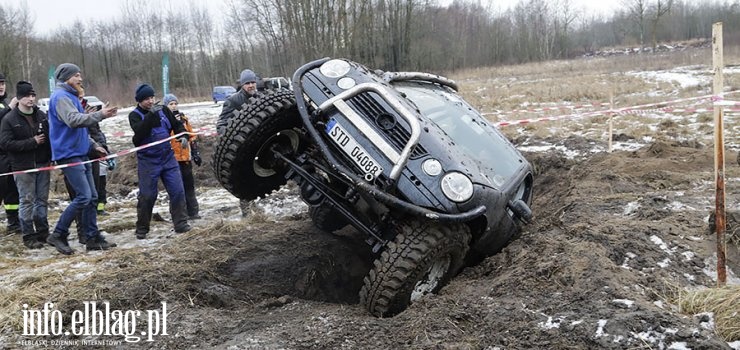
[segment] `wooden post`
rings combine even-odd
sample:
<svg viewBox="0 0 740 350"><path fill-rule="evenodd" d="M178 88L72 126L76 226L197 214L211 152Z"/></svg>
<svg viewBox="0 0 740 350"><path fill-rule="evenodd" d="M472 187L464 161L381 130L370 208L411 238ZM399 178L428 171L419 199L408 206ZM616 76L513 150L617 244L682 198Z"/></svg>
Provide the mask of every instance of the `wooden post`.
<svg viewBox="0 0 740 350"><path fill-rule="evenodd" d="M723 129L723 111L721 106L715 104L714 109L715 137L715 163L716 197L715 202L716 210L715 214L717 255L717 279L718 287L722 287L726 284L725 243L726 218L725 213L725 181L724 158ZM714 73L713 92L715 96L722 96L723 92L723 51L722 22L713 23L713 67Z"/></svg>
<svg viewBox="0 0 740 350"><path fill-rule="evenodd" d="M610 108L608 124L608 134L609 132L608 141L608 153L612 152L613 130L613 112L614 108L613 97L613 92L610 92Z"/></svg>

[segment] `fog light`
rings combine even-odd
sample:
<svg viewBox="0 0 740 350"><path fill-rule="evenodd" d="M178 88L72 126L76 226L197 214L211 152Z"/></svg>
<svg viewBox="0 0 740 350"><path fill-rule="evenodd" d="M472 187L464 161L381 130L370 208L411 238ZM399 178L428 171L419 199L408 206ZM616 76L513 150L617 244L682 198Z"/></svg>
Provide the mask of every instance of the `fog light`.
<svg viewBox="0 0 740 350"><path fill-rule="evenodd" d="M440 162L438 160L434 159L428 159L423 162L422 167L423 171L428 175L432 176L436 176L442 173L442 166Z"/></svg>

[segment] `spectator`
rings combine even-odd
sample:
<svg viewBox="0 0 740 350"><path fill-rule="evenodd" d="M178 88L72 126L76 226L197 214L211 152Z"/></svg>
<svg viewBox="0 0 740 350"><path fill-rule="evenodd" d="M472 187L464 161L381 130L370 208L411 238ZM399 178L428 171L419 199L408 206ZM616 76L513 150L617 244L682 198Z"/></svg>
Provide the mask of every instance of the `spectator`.
<svg viewBox="0 0 740 350"><path fill-rule="evenodd" d="M187 218L185 194L182 178L174 153L169 143L163 143L137 151L139 190L137 209L136 239L145 239L149 231L153 208L158 195L157 188L158 181L161 177L169 196L170 212L176 233L184 233L191 229ZM133 145L138 146L169 138L171 132L178 134L185 131L182 123L177 120L169 109L154 105L154 90L149 84L140 84L135 91L135 99L138 105L129 115L130 125L134 132ZM188 135L183 135L178 139L184 149L188 144Z"/></svg>
<svg viewBox="0 0 740 350"><path fill-rule="evenodd" d="M217 133L220 137L225 132L228 122L235 114L240 112L245 106L251 103L252 98L258 97L262 95L257 89L257 84L258 78L252 70L246 69L241 72L239 80L239 87L238 91L227 98L223 105L221 113L217 122ZM243 217L247 216L249 204L248 200L240 199L240 208Z"/></svg>
<svg viewBox="0 0 740 350"><path fill-rule="evenodd" d="M91 147L97 150L99 155L106 155L105 149L91 140L87 128L96 124L105 119L116 115L118 107L109 107L107 103L101 110L93 113L85 113L78 97L81 90L83 79L79 67L70 63L65 63L58 66L55 73L57 83L49 103L49 121L52 158L59 165L77 163L87 161ZM117 245L108 242L98 229L95 204L97 200L97 193L92 175L92 165L89 163L70 166L62 169L75 193L75 197L61 215L47 242L53 245L61 253L67 255L74 253L68 243L69 228L77 213L81 212L82 226L87 237L86 250L106 250Z"/></svg>
<svg viewBox="0 0 740 350"><path fill-rule="evenodd" d="M97 210L97 214L100 215L101 200L105 201L106 194L104 186L101 190L100 177L100 161L91 162L92 176L98 196L96 203L93 203ZM87 127L88 134L92 140L100 146L104 148L106 152L109 152L105 135L101 131L99 124L95 124ZM87 236L82 225L81 213L78 213L75 220L77 230L78 242L85 245L87 241ZM95 107L89 106L84 98L84 89L81 85L78 90L78 97L85 113L92 113L96 111ZM73 200L76 194L69 181L65 175L64 181L69 197L70 201ZM90 148L87 156L90 160L98 158L103 155L98 152L95 148Z"/></svg>
<svg viewBox="0 0 740 350"><path fill-rule="evenodd" d="M48 140L49 136L49 125L46 115L35 106L36 94L31 83L24 81L19 81L16 89L17 107L5 115L0 124L0 146L7 151L12 170L17 171L50 166L51 150ZM38 249L44 247L49 233L49 226L47 218L47 213L50 178L50 171L39 171L14 175L20 196L20 225L23 236L23 244L30 249Z"/></svg>
<svg viewBox="0 0 740 350"><path fill-rule="evenodd" d="M221 113L217 122L217 131L218 135L222 135L227 127L228 121L246 105L250 103L250 98L262 95L257 90L257 83L258 79L255 73L248 69L246 69L241 72L239 82L239 87L238 91L227 98L224 102Z"/></svg>
<svg viewBox="0 0 740 350"><path fill-rule="evenodd" d="M171 140L171 145L179 165L185 192L186 206L188 215L190 220L200 219L199 212L199 207L195 190L192 162L201 167L202 162L197 145L197 135L190 135L189 140L189 147L183 148L178 140ZM187 116L182 113L178 110L178 102L177 97L173 94L167 94L164 98L163 103L173 114L175 118L182 123L186 131L191 133L194 132Z"/></svg>
<svg viewBox="0 0 740 350"><path fill-rule="evenodd" d="M20 233L21 230L18 213L19 205L19 195L13 176L5 176L0 178L0 201L4 202L7 222L7 233ZM17 106L18 100L14 97L8 104L6 101L7 92L6 87L5 76L0 73L0 119ZM5 173L10 172L11 166L5 150L0 147L0 173Z"/></svg>

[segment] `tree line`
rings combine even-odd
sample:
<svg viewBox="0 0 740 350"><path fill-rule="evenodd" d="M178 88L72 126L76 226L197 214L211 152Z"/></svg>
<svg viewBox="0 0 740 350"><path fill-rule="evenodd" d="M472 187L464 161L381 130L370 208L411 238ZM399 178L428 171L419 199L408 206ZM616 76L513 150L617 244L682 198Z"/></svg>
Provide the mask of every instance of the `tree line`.
<svg viewBox="0 0 740 350"><path fill-rule="evenodd" d="M0 71L7 76L11 91L17 79L31 80L41 97L48 95L47 73L49 68L64 62L72 62L82 67L88 92L117 103L132 103L134 86L140 82L149 82L162 92L161 65L163 54L169 54L170 90L185 98L206 98L214 85L233 85L242 69L251 68L261 76L289 76L303 63L326 56L351 58L374 68L389 70L448 72L456 69L577 57L602 48L630 46L650 49L658 43L711 37L711 23L723 21L726 45L740 44L740 1L622 0L617 11L608 16L588 14L567 0L522 0L505 11L494 7L493 1L456 0L444 5L436 0L227 0L219 13L211 13L202 4L173 2L164 7L154 7L146 0L125 0L113 21L79 20L48 35L33 33L34 10L26 1L17 6L0 4Z"/></svg>

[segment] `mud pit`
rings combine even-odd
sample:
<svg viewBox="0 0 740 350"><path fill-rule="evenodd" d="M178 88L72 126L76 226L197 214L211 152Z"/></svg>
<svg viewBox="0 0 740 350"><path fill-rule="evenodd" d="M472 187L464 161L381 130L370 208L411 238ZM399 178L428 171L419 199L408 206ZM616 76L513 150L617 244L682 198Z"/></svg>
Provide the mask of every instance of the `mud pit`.
<svg viewBox="0 0 740 350"><path fill-rule="evenodd" d="M369 248L351 227L332 235L315 229L304 210L275 219L256 212L237 229L213 223L221 218L238 214L238 207L224 205L209 212L192 233L163 239L160 245L137 247L130 231L112 232L111 236L124 247L92 257L98 269L94 278L70 285L80 289L76 298L66 297L59 307L66 315L93 291L119 309L153 309L168 301L168 334L152 342L122 343L121 348L309 349L347 348L354 349L433 348L452 349L581 349L668 348L722 349L730 346L711 330L712 315L683 315L672 302L680 289L715 286L714 237L709 233L707 220L714 201L712 148L693 142L654 142L637 151L588 154L595 141L575 136L559 143L588 156L572 159L557 151L526 153L536 170L534 211L535 219L522 234L500 253L466 269L437 295L423 299L395 318L381 319L370 316L358 302L358 291L373 259ZM737 208L738 166L728 162L728 208ZM296 201L296 191L288 189L274 193L269 199L277 203ZM739 271L737 245L729 244L729 269ZM200 167L196 176L202 185L212 185L207 167ZM125 192L126 173L120 173L111 188ZM11 348L18 342L20 331L4 330ZM210 143L203 142L205 157L210 157ZM737 278L730 273L730 283L738 284Z"/></svg>
<svg viewBox="0 0 740 350"><path fill-rule="evenodd" d="M192 304L175 293L164 294L176 306L170 316L173 333L155 347L236 349L269 348L456 348L464 349L643 348L665 349L669 348L720 349L730 347L710 330L711 316L682 315L671 302L679 289L715 285L714 238L708 231L707 216L713 205L712 149L691 143L656 142L635 152L598 153L581 160L571 160L556 152L526 154L536 169L535 222L502 252L466 269L439 294L425 299L394 318L380 319L369 316L357 302L362 279L370 267L371 253L354 231L345 228L338 236L319 232L303 214L275 224L258 223L243 232L234 233L235 244L228 259L219 265L212 278L197 284L200 293ZM591 142L577 137L565 141L571 148L587 150ZM734 272L739 268L735 246L729 245L729 266ZM737 183L738 168L728 164L729 183ZM738 201L728 191L728 207Z"/></svg>

